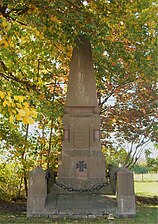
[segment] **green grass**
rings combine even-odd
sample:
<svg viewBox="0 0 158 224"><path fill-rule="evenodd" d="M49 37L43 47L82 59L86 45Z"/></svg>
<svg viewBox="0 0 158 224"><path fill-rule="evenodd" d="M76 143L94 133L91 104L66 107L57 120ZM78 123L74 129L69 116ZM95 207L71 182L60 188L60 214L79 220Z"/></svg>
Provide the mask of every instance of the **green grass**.
<svg viewBox="0 0 158 224"><path fill-rule="evenodd" d="M158 182L135 182L135 191L136 195L149 197L158 196Z"/></svg>
<svg viewBox="0 0 158 224"><path fill-rule="evenodd" d="M107 220L107 218L103 218L91 220L87 219L79 219L75 220L69 219L63 218L65 219L54 219L45 217L39 218L27 218L26 216L26 212L17 212L19 211L14 212L10 210L6 209L2 207L2 211L0 211L0 222L1 224L5 223L10 224L14 223L21 224L21 223L32 224L36 223L39 224L49 223L58 224L91 224L95 223L104 224L158 224L158 206L144 205L140 204L142 205L137 206L137 213L135 218L125 218L121 219L119 218L115 218L115 220L111 221ZM158 182L135 182L135 187L136 195L141 196L151 197L157 195L158 195Z"/></svg>
<svg viewBox="0 0 158 224"><path fill-rule="evenodd" d="M158 222L157 216L158 212L158 207L154 206L138 206L137 209L137 214L135 218L128 218L120 219L116 218L115 220L111 221L110 221L105 218L104 219L102 218L93 220L77 219L79 220L65 219L55 219L43 217L44 218L27 218L25 213L21 213L17 214L5 212L1 213L0 218L0 223L7 223L7 224L11 223L15 223L19 224L22 223L31 224L35 223L40 224L47 223L62 224L89 224L93 223L108 224L157 224Z"/></svg>

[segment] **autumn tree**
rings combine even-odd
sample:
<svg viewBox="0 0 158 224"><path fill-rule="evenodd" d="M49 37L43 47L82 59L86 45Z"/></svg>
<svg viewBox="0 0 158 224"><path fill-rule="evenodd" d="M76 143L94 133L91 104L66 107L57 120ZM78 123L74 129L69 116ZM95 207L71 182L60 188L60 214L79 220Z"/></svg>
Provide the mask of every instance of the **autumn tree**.
<svg viewBox="0 0 158 224"><path fill-rule="evenodd" d="M98 100L101 111L102 127L102 143L105 153L110 151L110 158L121 149L124 166L132 166L140 155L143 145L150 141L156 142L156 91L157 73L156 66L157 56L156 51L157 45L156 38L157 34L156 30L157 20L156 22L157 2L152 0L136 1L109 0L95 1L90 0L56 1L45 0L41 1L7 0L1 0L0 7L0 114L1 123L0 140L4 151L9 148L13 150L16 160L21 159L21 163L29 161L33 164L28 166L27 171L34 165L40 164L46 167L53 166L50 161L56 161L57 155L61 148L62 129L61 122L63 111L69 71L69 64L76 37L81 34L86 36L92 44L93 61L97 82ZM29 133L26 139L26 126L35 123L38 127L37 133ZM111 96L114 101L113 105L107 104ZM129 150L124 146L128 142Z"/></svg>

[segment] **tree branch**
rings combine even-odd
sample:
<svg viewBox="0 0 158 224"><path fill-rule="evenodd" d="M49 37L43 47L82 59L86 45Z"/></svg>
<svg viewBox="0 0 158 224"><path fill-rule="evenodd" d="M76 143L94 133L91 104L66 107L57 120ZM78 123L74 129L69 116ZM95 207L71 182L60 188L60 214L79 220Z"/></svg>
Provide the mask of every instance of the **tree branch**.
<svg viewBox="0 0 158 224"><path fill-rule="evenodd" d="M21 25L28 26L28 25L22 22L17 20L17 17L24 14L25 13L30 9L26 6L24 8L20 8L18 9L14 8L11 10L9 10L7 5L3 6L0 6L0 12L3 16L4 17L8 20L12 20L15 21ZM14 18L11 14L11 13L15 13L16 18Z"/></svg>
<svg viewBox="0 0 158 224"><path fill-rule="evenodd" d="M27 26L29 25L27 24L22 22L16 19L11 16L10 17L11 19L16 22L20 24L20 25Z"/></svg>
<svg viewBox="0 0 158 224"><path fill-rule="evenodd" d="M127 162L125 166L129 168L133 167L134 165L140 157L143 151L143 145L144 146L151 140L149 139L145 141L144 142L145 136L141 141L136 147L133 155L132 155L131 159L128 163ZM137 150L141 147L142 147L142 149L140 149L140 151Z"/></svg>
<svg viewBox="0 0 158 224"><path fill-rule="evenodd" d="M129 159L131 155L132 154L134 141L132 141L130 149L126 157L126 159L124 163L124 166L126 166L126 164L127 164Z"/></svg>
<svg viewBox="0 0 158 224"><path fill-rule="evenodd" d="M116 88L108 94L104 99L101 103L100 101L99 107L102 107L104 103L106 103L109 98L113 95L116 89Z"/></svg>
<svg viewBox="0 0 158 224"><path fill-rule="evenodd" d="M8 80L10 80L10 79L16 82L21 83L29 90L30 89L32 89L37 91L36 86L35 84L31 84L30 82L26 80L22 80L13 75L12 73L8 71L8 69L2 60L0 60L0 64L2 67L5 73L0 72L0 75L4 78ZM20 71L22 72L21 69Z"/></svg>

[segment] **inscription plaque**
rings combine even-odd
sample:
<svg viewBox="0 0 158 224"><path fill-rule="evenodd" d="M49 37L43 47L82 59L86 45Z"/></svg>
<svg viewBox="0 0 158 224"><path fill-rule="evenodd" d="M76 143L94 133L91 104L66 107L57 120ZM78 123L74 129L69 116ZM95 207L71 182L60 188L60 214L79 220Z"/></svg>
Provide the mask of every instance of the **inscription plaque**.
<svg viewBox="0 0 158 224"><path fill-rule="evenodd" d="M75 126L74 129L74 147L76 148L80 148L84 149L85 148L89 148L89 125L87 128L87 124L85 127L85 125L81 125L79 126Z"/></svg>

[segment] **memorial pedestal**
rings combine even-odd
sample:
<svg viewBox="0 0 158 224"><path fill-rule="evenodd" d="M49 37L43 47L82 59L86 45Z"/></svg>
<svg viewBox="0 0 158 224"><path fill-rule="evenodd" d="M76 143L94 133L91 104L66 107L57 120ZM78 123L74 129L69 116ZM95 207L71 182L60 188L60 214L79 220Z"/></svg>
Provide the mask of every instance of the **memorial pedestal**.
<svg viewBox="0 0 158 224"><path fill-rule="evenodd" d="M46 181L44 170L30 174L29 183L29 191L27 211L28 216L41 215L56 217L84 217L89 218L102 217L109 214L122 215L122 216L135 214L135 205L133 189L133 180L130 172L122 170L118 174L118 178L112 179L114 175L112 170L110 175L111 181L111 186L107 184L105 160L101 150L100 135L100 120L96 89L96 84L92 61L92 55L90 42L83 37L80 37L73 51L71 64L66 104L63 119L64 135L63 133L62 151L58 165L58 176L56 184L54 183L52 189L50 185L55 181ZM116 198L106 195L116 191L116 180L117 182L117 204L116 202ZM47 191L48 193L46 198Z"/></svg>

